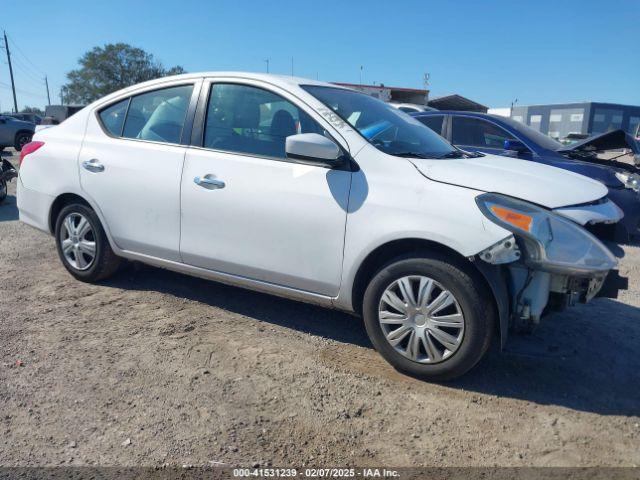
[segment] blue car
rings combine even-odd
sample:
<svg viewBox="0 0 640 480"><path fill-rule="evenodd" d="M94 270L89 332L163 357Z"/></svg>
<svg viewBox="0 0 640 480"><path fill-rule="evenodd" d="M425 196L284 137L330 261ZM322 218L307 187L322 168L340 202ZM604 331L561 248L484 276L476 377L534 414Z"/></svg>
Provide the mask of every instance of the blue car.
<svg viewBox="0 0 640 480"><path fill-rule="evenodd" d="M606 239L627 242L640 233L640 170L637 165L640 160L640 146L632 136L621 130L616 130L592 137L567 146L530 127L509 118L481 113L456 111L417 112L410 114L462 150L489 153L533 161L572 171L602 182L609 190L609 197L624 211L624 218L615 225L607 226L588 227L597 235ZM597 157L598 152L628 147L633 152L636 165L612 160L604 160Z"/></svg>

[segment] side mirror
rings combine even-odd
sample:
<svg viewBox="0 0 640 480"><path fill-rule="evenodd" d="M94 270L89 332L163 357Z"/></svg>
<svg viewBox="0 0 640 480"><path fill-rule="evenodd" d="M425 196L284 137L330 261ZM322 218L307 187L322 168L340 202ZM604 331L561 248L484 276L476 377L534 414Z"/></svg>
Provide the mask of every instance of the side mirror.
<svg viewBox="0 0 640 480"><path fill-rule="evenodd" d="M293 135L286 138L286 144L285 148L287 157L302 163L307 163L313 165L321 165L329 167L333 167L338 164L341 156L341 150L333 141L323 136L316 133L306 133Z"/></svg>
<svg viewBox="0 0 640 480"><path fill-rule="evenodd" d="M524 145L524 143L518 140L512 140L508 139L504 141L504 147L503 145L504 150L514 151L520 153L527 152L528 148Z"/></svg>

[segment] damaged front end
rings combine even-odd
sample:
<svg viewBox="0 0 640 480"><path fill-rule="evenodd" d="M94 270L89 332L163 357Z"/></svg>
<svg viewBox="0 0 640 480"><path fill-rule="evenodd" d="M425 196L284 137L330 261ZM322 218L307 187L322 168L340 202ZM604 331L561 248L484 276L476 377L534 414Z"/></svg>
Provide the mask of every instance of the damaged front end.
<svg viewBox="0 0 640 480"><path fill-rule="evenodd" d="M562 309L579 302L587 302L600 293L615 297L619 289L624 288L625 284L614 269L617 265L617 260L604 244L576 223L563 216L563 212L550 211L532 204L497 194L482 194L476 200L479 208L489 220L513 233L503 240L479 253L474 258L475 264L489 282L498 301L503 345L508 329L530 331L547 311Z"/></svg>
<svg viewBox="0 0 640 480"><path fill-rule="evenodd" d="M637 172L640 167L640 143L633 136L621 129L617 129L593 136L557 150L557 152L568 157L602 165L617 167L626 170ZM634 165L623 162L618 162L614 159L603 159L598 157L597 153L621 149L628 150L633 157Z"/></svg>

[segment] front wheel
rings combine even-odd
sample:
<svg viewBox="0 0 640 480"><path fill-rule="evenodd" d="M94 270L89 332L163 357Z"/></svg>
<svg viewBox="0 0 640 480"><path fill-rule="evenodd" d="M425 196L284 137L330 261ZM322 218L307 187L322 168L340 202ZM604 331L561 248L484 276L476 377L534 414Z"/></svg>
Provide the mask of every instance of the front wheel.
<svg viewBox="0 0 640 480"><path fill-rule="evenodd" d="M373 278L366 289L363 301L363 312L366 329L375 348L390 364L400 371L425 379L437 381L449 380L461 376L477 364L489 347L493 333L496 313L489 293L480 279L468 268L460 262L452 261L445 256L437 254L426 254L396 259L385 266Z"/></svg>
<svg viewBox="0 0 640 480"><path fill-rule="evenodd" d="M106 278L115 273L119 266L121 261L113 252L98 217L92 209L82 204L71 204L61 210L56 221L55 234L57 250L60 258L64 266L76 279L87 282L95 282Z"/></svg>

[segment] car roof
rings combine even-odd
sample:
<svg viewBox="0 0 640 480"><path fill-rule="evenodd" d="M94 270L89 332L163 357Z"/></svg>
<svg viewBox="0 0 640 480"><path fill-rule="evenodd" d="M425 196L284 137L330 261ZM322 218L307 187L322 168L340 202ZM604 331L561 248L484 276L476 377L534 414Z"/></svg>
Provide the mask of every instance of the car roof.
<svg viewBox="0 0 640 480"><path fill-rule="evenodd" d="M321 81L291 76L249 72L227 71L207 71L203 72L196 72L164 77L143 82L129 86L98 99L90 105L91 107L107 104L115 99L135 92L141 89L151 88L155 86L161 86L169 82L195 80L203 78L212 79L218 78L233 79L256 80L261 81L284 88L297 88L308 85L327 87L346 90L353 90L349 88Z"/></svg>
<svg viewBox="0 0 640 480"><path fill-rule="evenodd" d="M496 120L500 120L506 118L498 115L491 114L480 112L465 111L455 110L440 110L436 111L413 112L409 115L416 116L426 116L447 114L454 115L459 115L472 116L480 118L488 118Z"/></svg>
<svg viewBox="0 0 640 480"><path fill-rule="evenodd" d="M201 78L214 78L219 77L255 80L259 80L282 86L291 86L310 85L323 86L344 89L349 88L325 82L299 77L283 75L250 72L228 71L207 71L205 72L198 72L183 74L155 79L136 85L137 86L151 86L155 84L160 84L170 80L178 80L182 79L187 80Z"/></svg>

